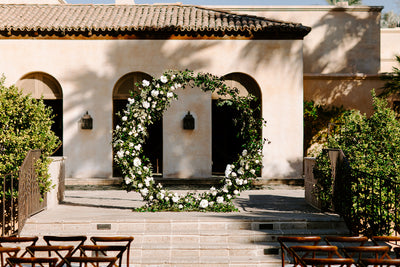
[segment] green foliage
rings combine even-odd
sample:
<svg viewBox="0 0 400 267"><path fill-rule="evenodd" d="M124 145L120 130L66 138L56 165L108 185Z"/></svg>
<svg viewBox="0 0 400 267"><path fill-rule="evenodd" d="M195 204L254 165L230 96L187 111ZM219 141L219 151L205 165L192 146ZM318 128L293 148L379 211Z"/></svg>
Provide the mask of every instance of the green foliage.
<svg viewBox="0 0 400 267"><path fill-rule="evenodd" d="M342 107L331 106L329 107L317 104L313 101L304 101L304 150L306 154L311 156L319 154L323 146L326 146L327 141L328 131L329 124L341 124L342 119L345 109Z"/></svg>
<svg viewBox="0 0 400 267"><path fill-rule="evenodd" d="M389 73L387 73L381 77L381 79L386 82L382 88L383 89L379 97L385 98L386 97L400 93L400 69L396 67L393 67L393 72ZM400 56L396 56L396 60L400 65Z"/></svg>
<svg viewBox="0 0 400 267"><path fill-rule="evenodd" d="M45 106L42 100L33 99L29 96L24 96L21 91L14 86L7 87L4 85L5 81L4 76L0 80L0 144L1 148L0 155L0 176L10 173L16 173L21 165L28 151L32 149L40 149L42 152L42 158L37 164L37 171L39 176L38 181L40 188L42 194L48 191L51 185L47 172L47 168L50 161L48 158L59 144L59 140L51 130L52 120L51 109Z"/></svg>
<svg viewBox="0 0 400 267"><path fill-rule="evenodd" d="M351 5L360 5L362 4L362 0L347 0L348 4ZM327 0L325 1L329 4L334 5L339 2L341 2L344 0Z"/></svg>
<svg viewBox="0 0 400 267"><path fill-rule="evenodd" d="M318 182L315 189L316 196L322 203L322 207L326 209L334 209L346 218L355 233L359 233L367 235L378 234L390 234L394 215L393 210L400 208L400 204L396 199L392 189L393 184L400 181L400 122L396 118L396 113L387 106L387 102L383 99L377 98L374 91L372 91L374 113L369 118L358 111L347 111L343 117L344 123L337 132L333 134L329 140L329 147L342 149L348 160L348 165L343 165L339 171L340 177L335 181L338 186L334 188L339 195L336 200L332 190L333 181L329 168L330 164L326 157L326 153L322 152L318 157L314 170L314 175ZM377 225L381 218L385 220L383 224ZM384 196L383 200L380 196Z"/></svg>

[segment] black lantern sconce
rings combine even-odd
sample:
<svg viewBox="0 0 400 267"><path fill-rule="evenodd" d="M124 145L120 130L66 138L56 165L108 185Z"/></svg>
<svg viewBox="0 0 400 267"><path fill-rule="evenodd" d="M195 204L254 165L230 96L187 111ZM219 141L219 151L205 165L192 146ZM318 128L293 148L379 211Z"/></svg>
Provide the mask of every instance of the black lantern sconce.
<svg viewBox="0 0 400 267"><path fill-rule="evenodd" d="M195 121L194 117L190 114L190 111L188 111L188 112L185 116L183 120L183 129L188 130L194 130L195 126Z"/></svg>
<svg viewBox="0 0 400 267"><path fill-rule="evenodd" d="M93 127L93 121L92 117L88 114L88 111L86 111L86 113L82 116L81 121L81 129L92 129Z"/></svg>

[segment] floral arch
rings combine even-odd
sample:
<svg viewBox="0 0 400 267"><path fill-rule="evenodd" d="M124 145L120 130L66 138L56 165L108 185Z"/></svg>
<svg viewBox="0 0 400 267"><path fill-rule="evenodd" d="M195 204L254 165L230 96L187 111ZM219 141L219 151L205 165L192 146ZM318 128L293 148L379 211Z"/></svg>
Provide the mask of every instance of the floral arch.
<svg viewBox="0 0 400 267"><path fill-rule="evenodd" d="M126 109L118 114L121 119L121 125L116 126L113 136L113 147L116 152L114 158L117 165L121 168L124 181L123 186L126 190L139 192L147 204L138 210L149 211L229 211L237 210L231 201L242 191L248 189L256 178L262 167L262 151L265 141L262 137L260 129L265 125L265 121L254 116L255 110L251 108L251 102L255 97L251 95L240 97L237 88L230 88L224 83L222 78L206 73L195 74L191 71L175 71L171 70L166 72L158 79L154 78L152 81L144 80L138 85L141 89L141 93L129 98ZM161 184L156 185L152 175L152 167L149 161L143 154L143 145L148 134L147 127L161 117L172 101L177 99L177 94L173 91L186 86L198 87L205 91L215 92L221 97L218 104L234 106L238 110L240 115L236 119L240 126L240 135L245 141L242 152L238 156L238 160L226 166L225 175L219 187L211 187L208 191L198 194L191 192L181 195L163 188Z"/></svg>

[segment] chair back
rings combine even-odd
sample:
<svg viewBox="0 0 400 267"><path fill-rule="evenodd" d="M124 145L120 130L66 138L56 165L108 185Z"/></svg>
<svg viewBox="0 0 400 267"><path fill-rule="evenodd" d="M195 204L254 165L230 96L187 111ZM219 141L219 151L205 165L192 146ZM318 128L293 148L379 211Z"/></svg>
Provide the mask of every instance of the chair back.
<svg viewBox="0 0 400 267"><path fill-rule="evenodd" d="M125 253L126 256L126 266L129 267L130 257L130 248L131 244L134 239L134 237L130 236L112 236L114 237L106 236L94 236L89 239L93 242L94 245L109 245L117 247L122 246L124 247L123 251L122 251L117 254L119 267L123 266L122 265L122 260Z"/></svg>
<svg viewBox="0 0 400 267"><path fill-rule="evenodd" d="M57 245L73 245L74 249L72 250L71 255L74 255L76 251L78 251L81 245L83 245L87 239L87 236L82 235L74 236L55 236L45 235L47 236L43 236L44 241L50 246Z"/></svg>

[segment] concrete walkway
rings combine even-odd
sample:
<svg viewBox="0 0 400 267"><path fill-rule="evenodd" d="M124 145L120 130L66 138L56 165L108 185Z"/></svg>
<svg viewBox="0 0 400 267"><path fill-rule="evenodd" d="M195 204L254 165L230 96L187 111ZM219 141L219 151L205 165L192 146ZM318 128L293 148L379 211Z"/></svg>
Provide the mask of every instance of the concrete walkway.
<svg viewBox="0 0 400 267"><path fill-rule="evenodd" d="M304 197L304 190L302 187L280 186L274 186L259 190L250 190L243 192L234 201L240 212L223 213L187 212L154 212L140 213L132 211L133 208L142 206L144 203L138 193L119 190L95 190L88 188L85 190L69 190L65 191L65 198L63 203L52 209L43 211L29 219L30 222L51 221L73 221L80 220L84 221L89 219L99 221L104 220L108 220L113 218L119 220L131 218L148 218L146 219L161 217L163 218L170 217L174 219L192 217L227 217L231 218L240 217L262 218L272 220L292 220L317 219L336 220L340 217L335 214L323 213L317 210L306 203ZM174 192L183 193L186 190L177 190Z"/></svg>

